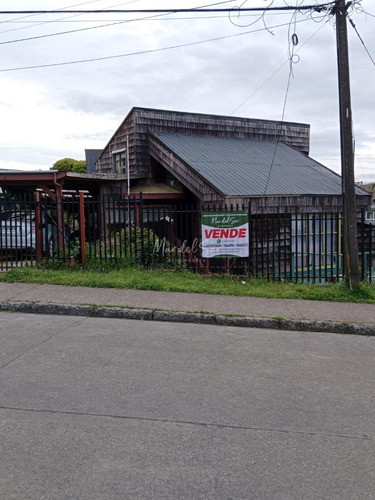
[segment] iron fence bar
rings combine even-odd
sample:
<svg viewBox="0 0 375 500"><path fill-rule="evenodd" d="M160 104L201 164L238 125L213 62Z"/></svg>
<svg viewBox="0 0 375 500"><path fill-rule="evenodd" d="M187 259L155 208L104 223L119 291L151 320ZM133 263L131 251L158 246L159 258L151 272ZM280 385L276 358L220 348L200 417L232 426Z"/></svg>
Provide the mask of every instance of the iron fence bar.
<svg viewBox="0 0 375 500"><path fill-rule="evenodd" d="M326 212L324 215L324 253L325 257L324 262L324 276L325 282L327 282L328 276L328 260L327 256L328 252L327 253L328 247L328 222L327 218L328 214Z"/></svg>
<svg viewBox="0 0 375 500"><path fill-rule="evenodd" d="M316 269L316 216L315 212L312 216L312 267L313 279L313 283L320 282L320 276L317 276Z"/></svg>
<svg viewBox="0 0 375 500"><path fill-rule="evenodd" d="M325 214L323 213L319 213L319 282L324 284L325 276L324 272L325 268L325 250L324 245L325 245L324 241L325 227Z"/></svg>
<svg viewBox="0 0 375 500"><path fill-rule="evenodd" d="M130 223L129 197L125 195L124 194L122 201L122 208L123 228L123 232L124 242L123 240L125 258L130 259L129 227Z"/></svg>
<svg viewBox="0 0 375 500"><path fill-rule="evenodd" d="M370 268L370 281L374 280L374 276L373 272L375 271L375 256L374 252L375 238L375 226L371 225L370 228L370 241L369 248ZM373 264L374 261L374 266Z"/></svg>
<svg viewBox="0 0 375 500"><path fill-rule="evenodd" d="M360 279L363 281L365 278L365 253L366 249L365 228L365 213L363 208L362 208L361 212L361 216L360 229L361 239L359 247L360 251L360 256L361 266Z"/></svg>
<svg viewBox="0 0 375 500"><path fill-rule="evenodd" d="M193 216L189 218L189 208L193 210L193 204L189 207L188 203L185 203L184 215L183 213L181 220L181 222L184 218L185 220L186 227L190 227L190 234L187 234L186 243L186 244L190 246L189 243L190 241L194 241L195 234L194 227L194 216ZM182 238L182 246L184 243L185 238ZM196 258L200 259L200 256L198 251L198 257ZM191 258L194 258L192 253ZM188 255L188 259L190 258Z"/></svg>
<svg viewBox="0 0 375 500"><path fill-rule="evenodd" d="M310 215L308 214L307 214L306 219L306 231L307 235L306 240L306 244L307 266L307 283L311 283L310 282L311 279L314 284L315 281L313 273L311 276L312 265L311 263L312 261L311 256L312 252L311 251L310 237L311 227ZM314 256L312 255L312 259Z"/></svg>
<svg viewBox="0 0 375 500"><path fill-rule="evenodd" d="M141 191L140 195L139 212L140 233L141 241L141 260L142 266L146 266L145 257L144 239L143 212L143 195Z"/></svg>
<svg viewBox="0 0 375 500"><path fill-rule="evenodd" d="M265 263L266 265L266 275L268 281L270 279L269 264L270 247L269 246L269 215L267 212L265 221L266 229L266 244L267 258Z"/></svg>
<svg viewBox="0 0 375 500"><path fill-rule="evenodd" d="M280 227L279 218L280 214L273 214L272 223L273 257L272 261L273 265L273 281L280 281L280 251L279 253L280 245L280 231L276 232L276 227ZM276 240L277 242L277 251L275 251ZM275 237L277 233L277 238Z"/></svg>
<svg viewBox="0 0 375 500"><path fill-rule="evenodd" d="M106 219L106 215L105 211L106 207L106 197L104 194L103 197L99 200L98 201L98 209L100 210L101 222L101 230L100 235L101 239L100 252L100 261L104 260L106 263L107 257L106 258L107 253L107 243L106 232L107 228Z"/></svg>
<svg viewBox="0 0 375 500"><path fill-rule="evenodd" d="M334 273L334 258L333 260L334 254L333 255L334 249L334 225L333 212L331 212L330 215L330 277L331 281L333 281Z"/></svg>
<svg viewBox="0 0 375 500"><path fill-rule="evenodd" d="M256 211L254 215L255 217L254 223L255 233L255 237L254 244L255 248L254 271L254 277L258 277L258 250L259 230L259 215L261 215L257 212Z"/></svg>
<svg viewBox="0 0 375 500"><path fill-rule="evenodd" d="M118 196L119 195L115 194L112 197L112 228L111 232L113 236L113 253L114 259L117 264L119 256L118 253L118 219Z"/></svg>
<svg viewBox="0 0 375 500"><path fill-rule="evenodd" d="M149 258L149 266L153 266L153 262L154 251L153 247L151 252L150 239L150 206L148 202L146 205L146 211L147 231L147 246Z"/></svg>
<svg viewBox="0 0 375 500"><path fill-rule="evenodd" d="M336 214L336 229L337 233L336 240L337 240L336 245L336 256L337 266L336 264L337 272L337 282L341 281L340 280L340 265L341 235L341 229L342 219L340 214Z"/></svg>

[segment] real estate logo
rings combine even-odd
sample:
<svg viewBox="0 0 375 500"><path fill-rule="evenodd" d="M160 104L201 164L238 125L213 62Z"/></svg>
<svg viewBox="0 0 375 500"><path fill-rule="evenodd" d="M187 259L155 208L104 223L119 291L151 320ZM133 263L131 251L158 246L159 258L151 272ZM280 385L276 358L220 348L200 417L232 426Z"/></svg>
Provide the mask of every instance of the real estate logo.
<svg viewBox="0 0 375 500"><path fill-rule="evenodd" d="M249 253L249 236L248 211L238 211L234 212L202 212L202 258L225 257L248 257Z"/></svg>

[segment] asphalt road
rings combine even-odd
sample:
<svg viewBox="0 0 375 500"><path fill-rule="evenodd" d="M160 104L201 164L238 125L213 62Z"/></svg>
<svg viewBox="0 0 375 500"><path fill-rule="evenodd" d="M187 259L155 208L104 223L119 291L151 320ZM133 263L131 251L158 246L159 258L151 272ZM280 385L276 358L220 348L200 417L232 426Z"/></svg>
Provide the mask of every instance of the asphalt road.
<svg viewBox="0 0 375 500"><path fill-rule="evenodd" d="M375 499L375 338L315 333L302 333L200 325L76 317L26 315L0 312L0 498L9 499L292 499Z"/></svg>

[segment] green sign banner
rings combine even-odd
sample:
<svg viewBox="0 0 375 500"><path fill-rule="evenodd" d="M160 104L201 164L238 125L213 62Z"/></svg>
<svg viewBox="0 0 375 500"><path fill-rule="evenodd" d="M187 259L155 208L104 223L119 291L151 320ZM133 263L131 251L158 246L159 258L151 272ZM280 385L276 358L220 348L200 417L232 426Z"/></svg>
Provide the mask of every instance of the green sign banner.
<svg viewBox="0 0 375 500"><path fill-rule="evenodd" d="M249 236L248 211L238 211L234 212L202 212L202 258L225 257L248 257L249 253Z"/></svg>

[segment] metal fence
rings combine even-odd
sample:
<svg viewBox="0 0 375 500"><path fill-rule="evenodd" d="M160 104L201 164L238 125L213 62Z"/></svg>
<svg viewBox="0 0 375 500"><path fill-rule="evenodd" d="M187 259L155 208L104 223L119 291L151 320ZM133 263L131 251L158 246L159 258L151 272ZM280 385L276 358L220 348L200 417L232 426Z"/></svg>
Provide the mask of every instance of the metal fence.
<svg viewBox="0 0 375 500"><path fill-rule="evenodd" d="M225 273L299 282L316 283L337 282L343 278L343 258L342 219L339 213L282 213L274 214L252 213L251 209L246 209L248 222L248 255L244 257L224 257L202 258L202 212L232 213L245 208L229 206L207 206L199 210L191 205L163 204L137 197L110 196L98 199L81 193L66 193L61 201L38 193L31 195L0 195L0 221L1 225L0 246L0 269L5 270L19 266L34 266L42 262L48 265L63 262L73 265L79 263L83 265L93 262L103 264L111 262L119 265L138 264L148 268L186 269L203 273ZM362 280L375 281L375 225L367 224L363 213L358 221L359 260Z"/></svg>

